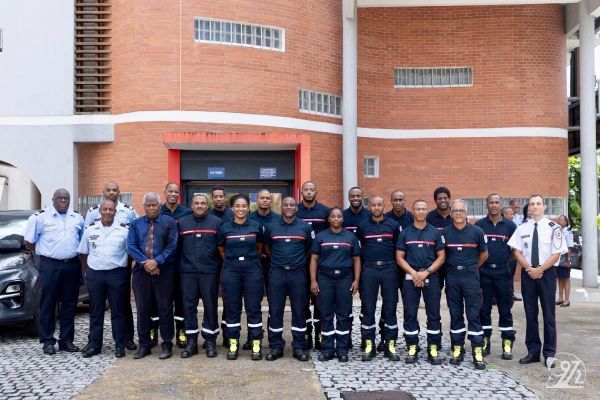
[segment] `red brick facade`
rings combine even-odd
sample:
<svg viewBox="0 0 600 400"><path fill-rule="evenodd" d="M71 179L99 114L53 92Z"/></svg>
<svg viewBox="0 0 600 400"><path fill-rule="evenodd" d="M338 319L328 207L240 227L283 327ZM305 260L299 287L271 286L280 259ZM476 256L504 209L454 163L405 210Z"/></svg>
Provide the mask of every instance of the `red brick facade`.
<svg viewBox="0 0 600 400"><path fill-rule="evenodd" d="M566 128L566 57L563 13L560 5L531 6L386 8L358 9L358 126L364 128L413 129L452 129L514 127ZM305 89L342 95L342 21L340 1L328 0L258 2L237 0L222 2L184 2L180 11L178 1L113 1L112 78L113 114L141 111L212 111L269 115L340 124L342 120L298 112L298 90ZM436 185L448 186L456 197L483 197L493 190L508 196L524 196L534 191L557 198L567 195L567 139L537 137L418 139L373 139L360 137L357 159L359 182L367 195L384 194L387 199L393 189L402 188L410 200L421 196L429 200ZM169 158L163 135L176 132L192 132L196 135L239 133L257 135L257 144L291 135L290 144L302 137L310 154L308 171L319 187L319 198L328 205L342 204L342 135L304 130L243 125L172 122L118 123L113 144L79 144L79 194L99 194L102 183L108 179L119 181L122 191L134 193L134 204L139 209L142 194L148 191L161 191L168 178ZM285 28L285 52L194 41L194 17L205 17ZM447 67L473 67L473 88L394 89L394 67ZM380 178L363 178L363 155L380 156Z"/></svg>

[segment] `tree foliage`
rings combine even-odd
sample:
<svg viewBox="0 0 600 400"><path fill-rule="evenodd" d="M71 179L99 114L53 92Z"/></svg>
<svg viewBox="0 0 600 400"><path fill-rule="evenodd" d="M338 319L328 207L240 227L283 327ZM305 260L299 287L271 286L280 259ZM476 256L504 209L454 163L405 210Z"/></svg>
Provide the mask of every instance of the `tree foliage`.
<svg viewBox="0 0 600 400"><path fill-rule="evenodd" d="M581 230L581 160L580 156L571 156L568 160L568 178L569 182L568 203L569 217L571 221L573 228L577 230ZM600 188L600 165L597 165L597 171L598 183ZM597 220L600 229L600 215L598 215ZM598 152L598 157L600 157L600 152Z"/></svg>

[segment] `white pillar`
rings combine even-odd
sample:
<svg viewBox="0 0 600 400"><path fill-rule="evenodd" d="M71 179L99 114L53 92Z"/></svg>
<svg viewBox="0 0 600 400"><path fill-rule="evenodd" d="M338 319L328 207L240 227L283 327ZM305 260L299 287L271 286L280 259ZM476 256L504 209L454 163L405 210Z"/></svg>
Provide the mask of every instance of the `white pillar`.
<svg viewBox="0 0 600 400"><path fill-rule="evenodd" d="M345 0L342 2L343 12L343 104L342 108L343 126L343 183L344 203L346 207L349 205L346 194L350 188L358 184L357 169L357 23L356 0Z"/></svg>
<svg viewBox="0 0 600 400"><path fill-rule="evenodd" d="M596 217L598 210L597 161L596 150L596 127L594 57L594 17L589 13L586 0L582 0L578 5L579 21L579 37L580 41L579 54L579 78L581 161L582 166L581 175L582 224L583 244L583 287L598 287L598 247Z"/></svg>

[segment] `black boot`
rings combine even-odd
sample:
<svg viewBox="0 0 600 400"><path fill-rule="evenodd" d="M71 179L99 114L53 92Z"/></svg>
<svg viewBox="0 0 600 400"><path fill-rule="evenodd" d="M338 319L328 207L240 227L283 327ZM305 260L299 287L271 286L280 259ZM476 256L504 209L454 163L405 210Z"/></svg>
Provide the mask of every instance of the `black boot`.
<svg viewBox="0 0 600 400"><path fill-rule="evenodd" d="M164 342L161 345L162 350L158 358L162 360L170 358L172 355L172 348L173 344L172 343Z"/></svg>
<svg viewBox="0 0 600 400"><path fill-rule="evenodd" d="M209 340L208 339L205 343L206 347L206 356L209 358L213 358L217 356L216 343L217 342L213 339Z"/></svg>
<svg viewBox="0 0 600 400"><path fill-rule="evenodd" d="M189 358L199 353L198 352L197 335L189 335L187 339L187 343L185 348L181 353L181 358Z"/></svg>
<svg viewBox="0 0 600 400"><path fill-rule="evenodd" d="M484 336L483 341L483 355L484 357L490 355L491 351L491 338L487 336Z"/></svg>

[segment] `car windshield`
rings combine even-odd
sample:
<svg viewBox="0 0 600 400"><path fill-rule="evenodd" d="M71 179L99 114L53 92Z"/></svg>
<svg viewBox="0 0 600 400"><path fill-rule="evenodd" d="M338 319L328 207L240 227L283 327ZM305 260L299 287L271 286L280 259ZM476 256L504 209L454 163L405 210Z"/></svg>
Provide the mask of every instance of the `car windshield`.
<svg viewBox="0 0 600 400"><path fill-rule="evenodd" d="M24 236L27 223L28 215L0 215L0 240L10 235L17 235Z"/></svg>

